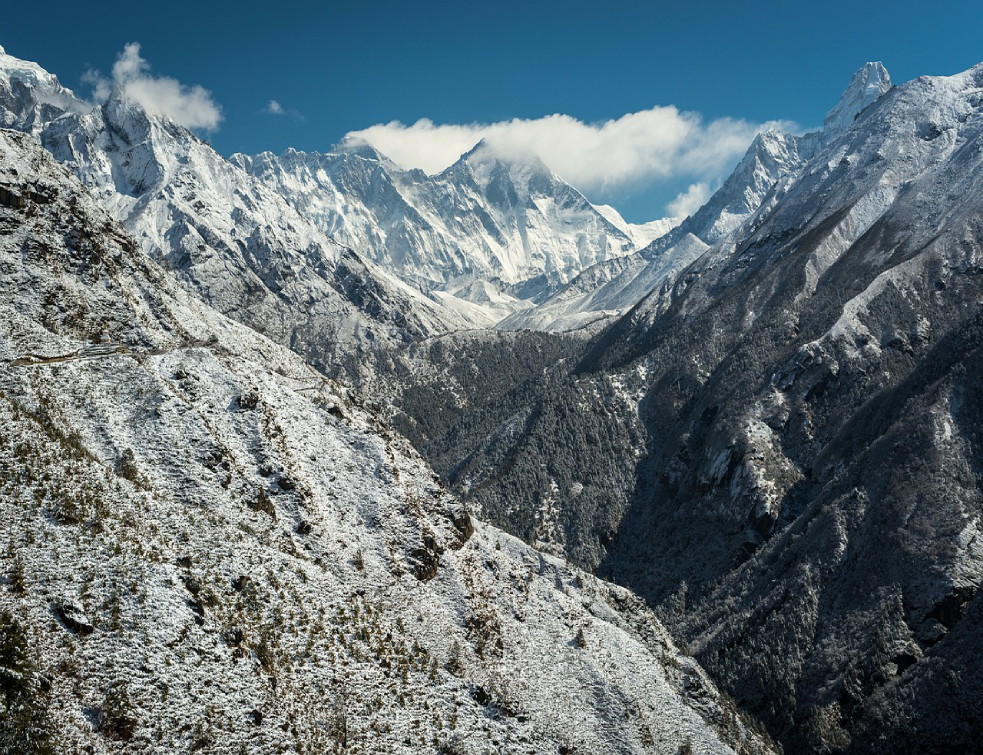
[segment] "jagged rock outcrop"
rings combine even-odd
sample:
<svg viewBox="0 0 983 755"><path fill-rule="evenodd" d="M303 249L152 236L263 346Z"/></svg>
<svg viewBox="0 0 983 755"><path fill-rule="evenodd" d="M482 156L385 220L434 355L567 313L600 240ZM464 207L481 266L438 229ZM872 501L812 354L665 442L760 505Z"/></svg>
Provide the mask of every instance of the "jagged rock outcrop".
<svg viewBox="0 0 983 755"><path fill-rule="evenodd" d="M838 103L829 112L824 119L824 132L840 132L850 128L861 112L876 101L892 87L889 73L881 62L868 62L865 66L857 71Z"/></svg>

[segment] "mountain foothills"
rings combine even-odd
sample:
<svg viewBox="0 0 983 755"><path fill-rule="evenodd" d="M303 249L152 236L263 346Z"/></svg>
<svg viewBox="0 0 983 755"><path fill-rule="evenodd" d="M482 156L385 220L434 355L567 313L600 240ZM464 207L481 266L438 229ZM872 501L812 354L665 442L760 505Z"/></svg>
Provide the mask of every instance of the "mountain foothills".
<svg viewBox="0 0 983 755"><path fill-rule="evenodd" d="M314 371L302 357L210 307L193 280L156 262L105 206L120 211L119 194L88 189L75 176L79 164L61 164L29 133L0 129L0 348L5 363L0 378L0 516L4 535L0 619L0 748L4 752L515 752L772 751L692 659L682 654L642 600L472 518L413 449L352 391Z"/></svg>
<svg viewBox="0 0 983 755"><path fill-rule="evenodd" d="M482 142L437 176L400 168L366 143L348 139L329 152L221 156L187 130L113 92L104 104L85 103L39 66L0 53L0 252L3 445L0 508L6 542L0 628L0 736L8 750L116 752L127 750L462 752L959 752L983 750L981 633L983 380L983 65L952 77L924 77L895 88L879 62L862 67L816 133L760 133L724 185L691 217L630 226L612 208L593 205L536 158Z"/></svg>

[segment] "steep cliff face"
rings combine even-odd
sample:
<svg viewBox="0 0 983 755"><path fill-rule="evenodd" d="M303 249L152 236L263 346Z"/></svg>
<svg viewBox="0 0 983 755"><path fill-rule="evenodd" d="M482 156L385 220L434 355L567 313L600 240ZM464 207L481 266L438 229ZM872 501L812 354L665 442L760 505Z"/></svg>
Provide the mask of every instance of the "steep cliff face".
<svg viewBox="0 0 983 755"><path fill-rule="evenodd" d="M892 85L889 73L881 62L869 62L856 72L840 100L829 112L824 119L824 132L841 132L851 127L860 113L891 89Z"/></svg>
<svg viewBox="0 0 983 755"><path fill-rule="evenodd" d="M398 752L443 748L461 752L557 750L674 752L687 744L710 751L768 750L638 599L471 518L413 450L349 390L315 372L299 356L206 306L155 264L67 170L24 133L0 130L0 419L0 518L5 539L0 564L0 663L4 676L0 746L11 751L167 752L201 749Z"/></svg>

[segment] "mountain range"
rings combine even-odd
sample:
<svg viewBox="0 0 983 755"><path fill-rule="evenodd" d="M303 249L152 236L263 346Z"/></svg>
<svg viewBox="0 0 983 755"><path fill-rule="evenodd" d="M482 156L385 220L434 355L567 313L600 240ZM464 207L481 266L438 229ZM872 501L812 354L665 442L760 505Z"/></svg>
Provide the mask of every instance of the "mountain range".
<svg viewBox="0 0 983 755"><path fill-rule="evenodd" d="M8 752L240 751L379 752L674 751L682 746L719 751L770 751L771 745L674 643L650 610L636 597L472 518L404 439L387 427L376 406L316 371L301 356L214 308L220 302L246 320L238 301L202 285L203 264L169 264L183 251L187 218L165 203L183 174L175 164L146 159L134 174L135 154L209 153L186 133L112 100L87 114L64 110L44 129L0 130L1 413L0 512L5 537L0 609L0 746ZM225 211L247 223L260 191L200 213L216 228ZM5 59L6 103L26 102L23 63ZM211 237L201 257L258 261ZM73 159L62 163L38 141L43 133L49 145L74 145ZM289 215L263 236L271 246L292 229ZM307 254L344 253L313 236ZM362 322L378 312L347 301ZM280 265L292 250L278 246L269 253ZM79 162L85 155L109 158L110 166ZM133 176L143 176L145 194L134 197ZM168 128L179 143L166 150Z"/></svg>
<svg viewBox="0 0 983 755"><path fill-rule="evenodd" d="M330 237L352 248L450 308L467 312L476 323L488 327L512 312L530 307L595 263L627 256L669 230L676 221L662 220L639 226L626 223L612 206L595 206L531 154L510 155L483 141L442 172L430 177L420 170L402 170L367 143L350 139L329 153L301 153L290 150L278 157L268 152L254 157L235 155L230 159L282 196Z"/></svg>
<svg viewBox="0 0 983 755"><path fill-rule="evenodd" d="M5 455L0 513L8 540L0 646L7 742L41 741L97 751L295 747L301 751L582 752L968 752L982 749L979 583L983 580L979 277L983 252L983 68L895 85L879 62L860 68L818 132L760 134L722 187L691 217L630 226L610 207L594 206L535 157L482 142L438 175L402 169L366 143L349 139L328 152L222 157L189 131L114 92L99 106L76 97L39 66L0 53L0 243L5 314L0 337Z"/></svg>

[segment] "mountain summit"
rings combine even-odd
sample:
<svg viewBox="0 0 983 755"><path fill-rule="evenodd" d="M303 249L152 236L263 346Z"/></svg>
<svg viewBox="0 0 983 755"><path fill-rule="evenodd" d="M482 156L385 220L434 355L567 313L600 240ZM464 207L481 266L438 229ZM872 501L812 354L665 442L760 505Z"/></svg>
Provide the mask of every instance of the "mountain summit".
<svg viewBox="0 0 983 755"><path fill-rule="evenodd" d="M168 117L148 111L117 88L101 106L82 102L39 65L5 55L0 58L0 116L3 125L33 134L52 155L71 169L98 198L104 208L125 227L148 256L167 265L187 287L218 310L337 370L357 371L359 362L353 355L362 347L437 334L469 323L332 240L273 190L215 152L211 146Z"/></svg>
<svg viewBox="0 0 983 755"><path fill-rule="evenodd" d="M66 112L85 112L92 107L59 83L58 79L35 63L18 59L8 54L0 46L0 127L14 129L38 135L48 122Z"/></svg>
<svg viewBox="0 0 983 755"><path fill-rule="evenodd" d="M892 87L890 76L887 70L881 62L869 62L855 73L849 85L836 105L829 111L824 120L824 131L842 130L850 127L858 115L867 107L878 99Z"/></svg>

